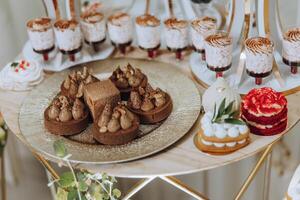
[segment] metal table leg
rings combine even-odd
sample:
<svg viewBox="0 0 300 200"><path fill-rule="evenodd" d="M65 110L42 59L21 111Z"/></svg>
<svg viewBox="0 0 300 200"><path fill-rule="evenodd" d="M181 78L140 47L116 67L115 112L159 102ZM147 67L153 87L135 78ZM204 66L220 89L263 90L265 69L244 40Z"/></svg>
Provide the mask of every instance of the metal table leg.
<svg viewBox="0 0 300 200"><path fill-rule="evenodd" d="M263 200L268 200L269 198L270 182L271 174L272 158L272 152L269 152L271 153L267 156L265 166L264 179L263 196Z"/></svg>

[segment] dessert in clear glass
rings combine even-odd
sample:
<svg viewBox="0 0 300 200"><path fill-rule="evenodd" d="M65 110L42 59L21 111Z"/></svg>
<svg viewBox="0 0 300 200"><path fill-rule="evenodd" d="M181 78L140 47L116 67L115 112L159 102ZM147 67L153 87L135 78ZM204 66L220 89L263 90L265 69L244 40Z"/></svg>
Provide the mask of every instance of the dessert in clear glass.
<svg viewBox="0 0 300 200"><path fill-rule="evenodd" d="M203 61L205 61L205 48L204 41L206 37L216 32L216 19L206 16L205 17L194 19L191 23L191 36L193 47L196 52L200 53Z"/></svg>
<svg viewBox="0 0 300 200"><path fill-rule="evenodd" d="M291 72L292 74L296 74L300 65L300 28L289 28L284 34L282 44L283 42L282 56L283 62L287 65L291 67Z"/></svg>
<svg viewBox="0 0 300 200"><path fill-rule="evenodd" d="M152 58L156 57L157 53L158 48L159 50L160 44L160 20L155 17L155 16L148 14L143 14L145 15L138 16L136 19L136 26L137 38L139 47L148 51L148 57Z"/></svg>
<svg viewBox="0 0 300 200"><path fill-rule="evenodd" d="M54 24L55 35L56 37L58 46L60 50L63 54L69 55L70 62L71 61L75 61L75 54L81 51L82 47L82 43L81 32L79 24L76 20L72 20L58 19Z"/></svg>
<svg viewBox="0 0 300 200"><path fill-rule="evenodd" d="M47 62L49 58L48 53L55 49L55 43L54 32L52 26L51 19L49 18L37 18L35 19L29 20L27 23L27 30L30 41L34 52L38 53L43 55L43 59Z"/></svg>
<svg viewBox="0 0 300 200"><path fill-rule="evenodd" d="M253 38L249 38L245 41L246 63L246 70L249 76L255 77L255 82L258 86L262 83L262 78L266 77L270 75L272 71L273 59L274 44L269 38L261 37L251 37Z"/></svg>
<svg viewBox="0 0 300 200"><path fill-rule="evenodd" d="M188 47L189 43L189 28L187 20L183 20L175 18L170 18L164 21L165 27L165 36L167 48L171 51L172 51L176 52L176 58L178 59L182 59L182 51L186 49Z"/></svg>
<svg viewBox="0 0 300 200"><path fill-rule="evenodd" d="M223 72L229 70L232 64L232 50L233 48L232 39L228 32L222 31L215 31L217 32L213 34L208 36L205 40L205 53L207 66L209 70L216 72L216 77L221 77L223 76Z"/></svg>
<svg viewBox="0 0 300 200"><path fill-rule="evenodd" d="M122 12L117 12L109 17L108 20L107 24L109 36L113 45L117 46L121 52L121 53L125 54L126 52L126 47L130 46L132 42L133 36L133 26L131 17L129 14Z"/></svg>
<svg viewBox="0 0 300 200"><path fill-rule="evenodd" d="M93 47L94 51L99 51L99 48L101 44L105 41L106 37L106 25L104 17L102 13L96 12L86 12L81 15L81 22L80 20L81 27L85 42Z"/></svg>

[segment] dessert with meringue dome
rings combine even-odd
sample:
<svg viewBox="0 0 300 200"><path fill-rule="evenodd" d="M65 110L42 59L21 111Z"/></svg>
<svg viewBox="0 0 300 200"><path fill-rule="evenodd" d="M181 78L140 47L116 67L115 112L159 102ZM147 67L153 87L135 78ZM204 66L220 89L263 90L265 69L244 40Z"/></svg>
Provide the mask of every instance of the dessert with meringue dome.
<svg viewBox="0 0 300 200"><path fill-rule="evenodd" d="M282 54L283 62L287 65L291 67L291 73L296 74L300 65L300 28L290 28L284 33L283 38L282 44L283 44Z"/></svg>
<svg viewBox="0 0 300 200"><path fill-rule="evenodd" d="M279 92L277 92L271 88L265 87L257 89L253 89L244 97L242 101L241 108L242 113L241 116L243 120L247 123L250 129L251 133L258 135L267 136L278 134L282 132L286 129L287 125L287 115L288 111L287 106L287 99Z"/></svg>
<svg viewBox="0 0 300 200"><path fill-rule="evenodd" d="M146 87L139 86L138 88L134 88L130 93L130 97L127 103L130 110L140 118L141 123L146 124L152 124L160 122L164 120L171 114L173 107L172 100L169 94L165 92L159 88L153 89L151 85L148 83Z"/></svg>
<svg viewBox="0 0 300 200"><path fill-rule="evenodd" d="M253 77L255 77L255 81L258 86L262 83L262 78L269 76L272 73L273 59L274 44L269 38L261 37L252 37L254 38L249 38L245 41L246 63L246 70L249 75Z"/></svg>
<svg viewBox="0 0 300 200"><path fill-rule="evenodd" d="M250 132L247 126L243 121L238 118L239 114L239 111L234 109L234 101L230 102L226 107L226 99L224 99L218 108L215 106L214 112L206 112L201 120L201 129L198 133L198 136L196 144L202 151L210 154L214 154L221 155L230 153L244 147L249 144L250 140L249 134Z"/></svg>
<svg viewBox="0 0 300 200"><path fill-rule="evenodd" d="M80 99L76 98L75 100L71 99L66 96L58 94L51 103L49 107L45 110L44 115L44 124L46 129L53 134L67 136L77 134L87 128L89 121L89 112L87 108L84 103Z"/></svg>
<svg viewBox="0 0 300 200"><path fill-rule="evenodd" d="M139 128L139 121L138 117L134 114L124 105L120 103L114 107L111 103L107 103L104 108L98 119L94 121L93 129L92 133L94 138L100 143L108 145L120 145L125 144L133 140L138 136Z"/></svg>
<svg viewBox="0 0 300 200"><path fill-rule="evenodd" d="M110 79L120 91L122 100L128 100L131 90L140 86L144 87L148 84L148 79L146 75L138 68L134 68L133 66L128 63L129 64L121 67L119 67L115 70L113 72L110 78Z"/></svg>

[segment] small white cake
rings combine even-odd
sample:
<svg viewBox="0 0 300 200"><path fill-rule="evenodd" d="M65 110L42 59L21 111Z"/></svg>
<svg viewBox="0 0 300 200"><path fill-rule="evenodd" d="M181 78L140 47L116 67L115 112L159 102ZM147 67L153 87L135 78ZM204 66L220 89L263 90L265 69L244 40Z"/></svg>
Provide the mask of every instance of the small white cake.
<svg viewBox="0 0 300 200"><path fill-rule="evenodd" d="M283 44L282 54L283 58L284 58L290 62L300 62L300 28L290 28L292 29L288 29L284 34L283 41L282 40Z"/></svg>
<svg viewBox="0 0 300 200"><path fill-rule="evenodd" d="M91 13L85 13L81 15L81 20L80 22L83 35L86 42L100 42L104 40L106 36L106 25L103 14L95 12Z"/></svg>
<svg viewBox="0 0 300 200"><path fill-rule="evenodd" d="M108 30L109 36L112 42L118 44L125 44L131 42L133 38L133 24L130 15L126 14L128 13L118 12L109 17L107 25L108 26Z"/></svg>
<svg viewBox="0 0 300 200"><path fill-rule="evenodd" d="M60 19L62 20L57 20L54 25L55 34L57 41L57 42L59 49L68 52L75 50L80 48L82 44L81 32L79 24L76 20L66 20Z"/></svg>
<svg viewBox="0 0 300 200"><path fill-rule="evenodd" d="M33 49L37 51L44 51L49 50L53 48L55 44L54 32L52 27L51 20L50 18L39 18L28 21L27 26L27 30L30 41Z"/></svg>
<svg viewBox="0 0 300 200"><path fill-rule="evenodd" d="M147 49L152 49L158 47L160 44L160 20L158 19L154 16L147 14L143 14L145 15L138 16L136 19L136 28L138 43L140 47Z"/></svg>
<svg viewBox="0 0 300 200"><path fill-rule="evenodd" d="M176 18L171 18L169 19L168 19L164 22L165 26L165 36L167 47L171 48L172 49L182 49L186 48L189 44L189 37L188 39L189 33L189 29L188 22L185 20L180 20Z"/></svg>

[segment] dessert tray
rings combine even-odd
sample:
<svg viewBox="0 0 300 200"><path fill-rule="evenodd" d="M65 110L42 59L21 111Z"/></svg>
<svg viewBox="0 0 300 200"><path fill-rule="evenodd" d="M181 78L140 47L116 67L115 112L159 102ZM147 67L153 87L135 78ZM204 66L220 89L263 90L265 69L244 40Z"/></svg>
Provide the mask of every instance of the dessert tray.
<svg viewBox="0 0 300 200"><path fill-rule="evenodd" d="M201 105L199 92L194 83L178 69L173 65L157 62L134 59L110 59L106 60L90 62L83 65L74 66L76 70L86 66L93 72L93 75L100 79L107 79L117 66L129 63L141 69L148 77L150 83L154 86L161 88L170 94L173 100L173 110L170 116L162 123L153 125L141 125L139 137L130 143L118 146L109 146L98 144L89 137L92 125L84 131L78 135L70 137L63 137L51 134L44 128L44 122L43 112L49 104L52 98L56 95L59 90L61 82L64 80L70 71L68 70L55 74L45 81L31 92L25 100L21 108L19 119L19 123L21 132L25 138L34 148L52 158L57 159L54 152L53 144L56 140L63 139L69 154L72 154L71 162L78 163L82 162L87 163L99 163L97 164L122 162L136 159L144 157L162 150L174 143L186 134L191 128L199 116Z"/></svg>

